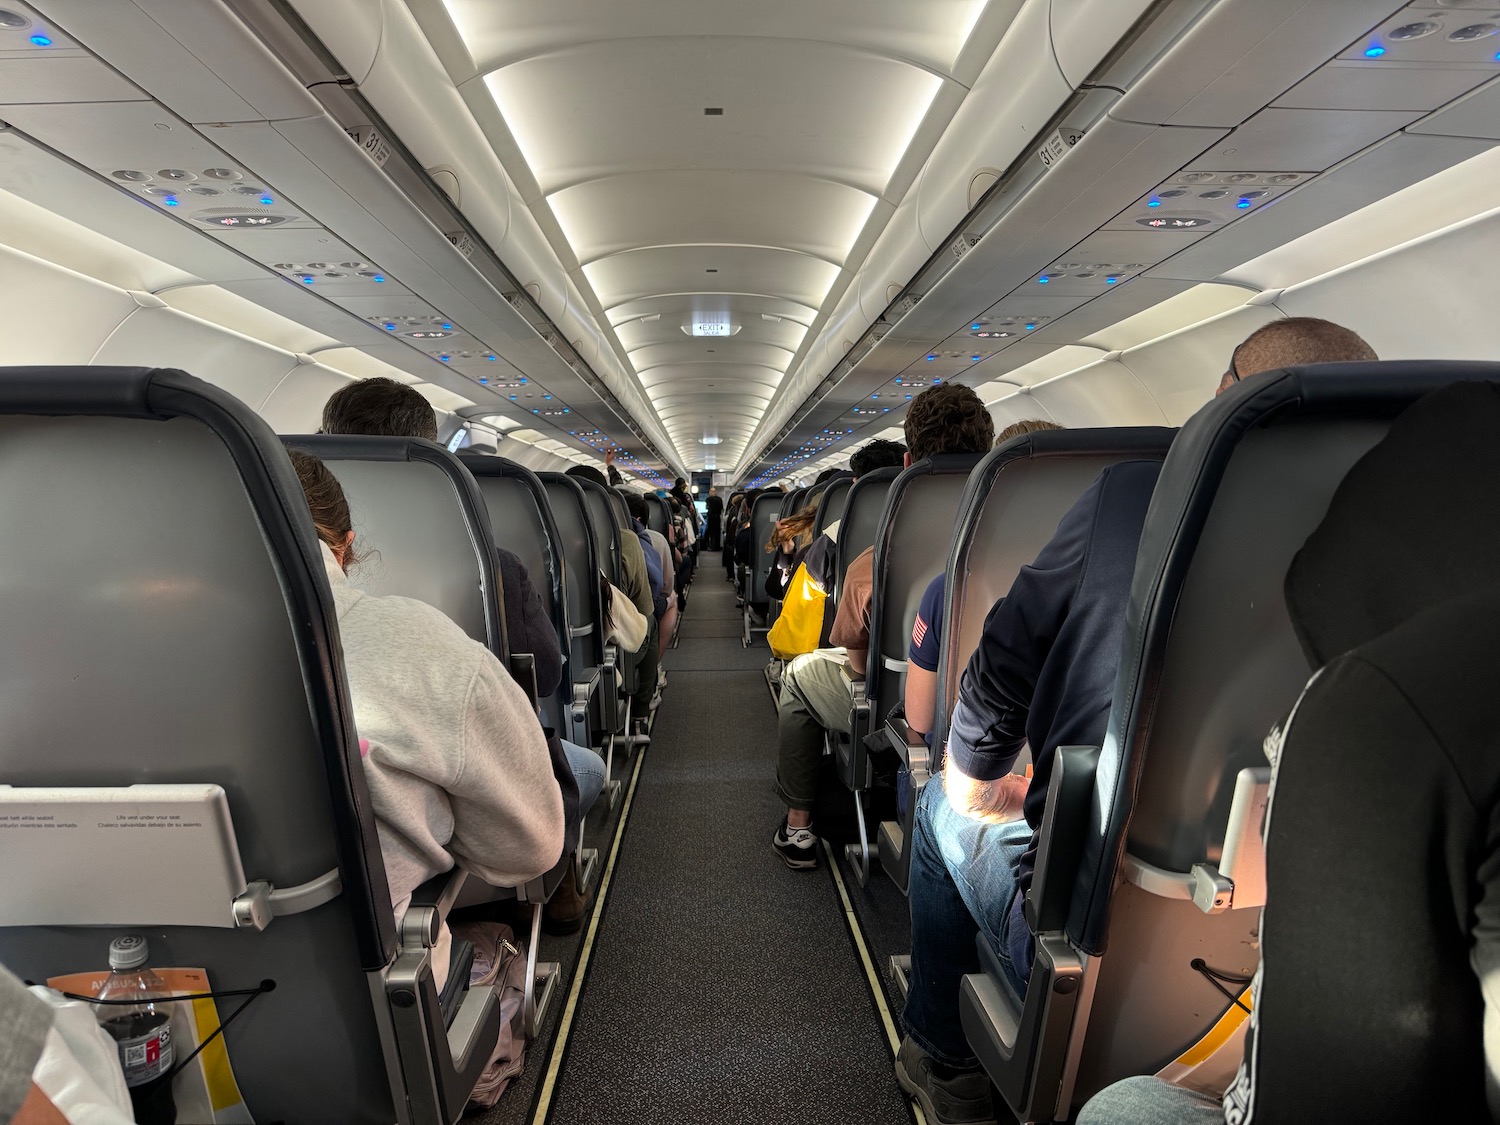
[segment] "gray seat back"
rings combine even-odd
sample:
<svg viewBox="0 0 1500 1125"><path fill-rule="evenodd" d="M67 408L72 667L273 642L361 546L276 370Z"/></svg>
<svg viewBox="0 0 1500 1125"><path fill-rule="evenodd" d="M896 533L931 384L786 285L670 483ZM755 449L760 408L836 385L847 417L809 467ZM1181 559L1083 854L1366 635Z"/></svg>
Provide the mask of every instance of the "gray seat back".
<svg viewBox="0 0 1500 1125"><path fill-rule="evenodd" d="M623 497L616 488L611 487L608 491L608 499L618 527L623 530L631 526L630 516Z"/></svg>
<svg viewBox="0 0 1500 1125"><path fill-rule="evenodd" d="M440 609L476 640L486 644L503 662L508 661L501 596L489 520L475 480L452 453L424 439L317 434L283 436L283 443L321 459L338 478L349 502L356 543L369 551L368 559L350 571L351 582L369 594L408 596Z"/></svg>
<svg viewBox="0 0 1500 1125"><path fill-rule="evenodd" d="M768 605L765 584L775 556L765 550L775 524L779 517L784 499L784 495L774 492L766 492L757 497L750 515L751 546L750 551L751 572L745 598L748 603L760 608Z"/></svg>
<svg viewBox="0 0 1500 1125"><path fill-rule="evenodd" d="M785 494L778 518L787 518L799 511L807 494L811 490L806 487L800 487L792 490Z"/></svg>
<svg viewBox="0 0 1500 1125"><path fill-rule="evenodd" d="M670 529L671 523L668 502L663 498L653 493L648 493L646 497L647 507L647 527L670 539Z"/></svg>
<svg viewBox="0 0 1500 1125"><path fill-rule="evenodd" d="M574 478L582 489L587 517L591 526L596 555L601 570L617 588L624 589L623 570L620 549L620 529L611 499L611 490L591 480Z"/></svg>
<svg viewBox="0 0 1500 1125"><path fill-rule="evenodd" d="M518 556L554 625L562 653L569 653L570 628L566 587L566 565L559 546L561 536L552 514L544 485L532 471L502 457L464 454L459 459L476 480L486 508L492 535L496 545ZM561 730L563 710L572 696L571 661L564 660L564 674L554 695L540 700L546 724Z"/></svg>
<svg viewBox="0 0 1500 1125"><path fill-rule="evenodd" d="M953 546L948 558L932 745L943 746L962 673L977 644L990 609L1007 594L1020 568L1029 565L1052 537L1062 517L1106 467L1125 460L1163 458L1176 430L1153 427L1127 427L1035 432L1016 436L987 455L971 474L956 518Z"/></svg>
<svg viewBox="0 0 1500 1125"><path fill-rule="evenodd" d="M875 715L883 715L900 697L913 622L925 585L944 567L954 535L954 523L970 472L982 460L983 454L947 454L924 459L903 470L890 485L874 544L869 650L865 694L874 702Z"/></svg>
<svg viewBox="0 0 1500 1125"><path fill-rule="evenodd" d="M598 577L602 571L583 489L578 481L561 473L545 472L537 474L545 489L558 536L556 541L563 562L570 640L568 651L576 680L584 670L602 665L604 644Z"/></svg>
<svg viewBox="0 0 1500 1125"><path fill-rule="evenodd" d="M395 927L342 669L336 619L318 542L294 472L271 429L237 398L181 372L133 368L12 368L0 376L0 684L0 780L14 786L121 786L142 783L211 783L224 787L246 876L291 888L337 868L343 891L319 908L274 919L266 929L58 925L0 928L0 962L29 979L106 968L108 943L122 932L144 932L154 966L203 966L216 989L246 988L271 978L278 986L224 1033L246 1105L258 1119L388 1122L396 1118L367 973L382 970L396 955ZM149 901L154 879L171 880L171 871L125 872ZM70 887L58 886L57 910L65 917Z"/></svg>
<svg viewBox="0 0 1500 1125"><path fill-rule="evenodd" d="M845 472L829 480L819 501L819 506L813 529L814 538L821 534L831 524L841 519L849 491L854 479L852 473Z"/></svg>
<svg viewBox="0 0 1500 1125"><path fill-rule="evenodd" d="M1190 966L1198 958L1220 973L1247 975L1256 968L1258 909L1205 913L1189 899L1193 864L1218 862L1223 846L1228 810L1240 769L1265 766L1263 740L1294 703L1311 671L1294 637L1281 589L1291 559L1326 512L1329 499L1351 465L1385 435L1392 418L1422 395L1457 380L1500 380L1500 365L1438 362L1322 365L1258 374L1208 404L1183 427L1166 460L1149 510L1127 611L1124 648L1067 930L1070 941L1090 954L1102 954L1074 1100L1080 1101L1101 1084L1154 1065L1200 1036L1224 1006L1223 998ZM1142 1003L1145 996L1174 998L1172 1003Z"/></svg>
<svg viewBox="0 0 1500 1125"><path fill-rule="evenodd" d="M842 597L845 575L850 563L866 549L872 547L885 509L886 497L891 485L903 470L896 467L886 467L866 474L853 481L847 493L837 542L834 587L832 594L833 609Z"/></svg>

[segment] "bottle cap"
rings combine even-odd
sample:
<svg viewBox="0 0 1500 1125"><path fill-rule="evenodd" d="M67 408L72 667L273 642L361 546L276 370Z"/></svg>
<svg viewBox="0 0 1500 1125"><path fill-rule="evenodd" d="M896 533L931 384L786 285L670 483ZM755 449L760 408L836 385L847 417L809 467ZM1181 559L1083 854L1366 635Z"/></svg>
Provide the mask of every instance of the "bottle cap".
<svg viewBox="0 0 1500 1125"><path fill-rule="evenodd" d="M147 962L148 954L147 941L142 935L126 935L112 940L109 949L109 963L112 970L121 971L139 967Z"/></svg>

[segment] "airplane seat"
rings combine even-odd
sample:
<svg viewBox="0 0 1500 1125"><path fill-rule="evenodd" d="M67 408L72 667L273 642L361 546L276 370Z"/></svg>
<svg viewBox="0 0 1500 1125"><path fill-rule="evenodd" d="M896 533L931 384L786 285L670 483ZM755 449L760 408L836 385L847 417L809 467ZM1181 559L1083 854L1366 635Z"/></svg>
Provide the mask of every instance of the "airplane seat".
<svg viewBox="0 0 1500 1125"><path fill-rule="evenodd" d="M829 732L841 781L854 792L860 841L845 850L862 885L866 882L875 849L867 837L862 794L873 783L872 766L865 740L901 698L912 624L926 584L943 568L953 534L954 519L970 473L984 456L979 454L944 454L922 460L898 472L888 488L873 544L870 638L865 678L846 680L850 693L850 736Z"/></svg>
<svg viewBox="0 0 1500 1125"><path fill-rule="evenodd" d="M456 455L431 442L417 438L317 434L282 436L284 445L320 458L340 481L349 502L357 543L369 547L369 558L350 573L351 583L370 594L410 596L442 610L474 639L486 644L509 669L536 708L537 690L531 654L509 652L494 544L486 501L478 483ZM496 887L473 878L458 896L455 906L514 899L531 906L532 921L524 1002L529 1019L550 1000L559 969L555 963L536 963L543 905L556 889L573 857L570 851L550 872L519 887Z"/></svg>
<svg viewBox="0 0 1500 1125"><path fill-rule="evenodd" d="M8 813L55 816L58 832L11 833L0 883L0 960L25 979L104 969L110 940L131 931L147 936L153 966L200 966L220 991L277 983L223 1033L246 1106L257 1119L456 1122L500 1032L493 989L471 989L450 1029L445 1025L430 967L430 935L464 877L458 871L419 890L398 933L352 719L335 615L320 548L296 475L267 423L232 395L182 372L144 368L0 369L0 471L11 485L0 494L1 677L8 685L0 767ZM135 844L128 831L88 831L94 824L147 814L166 826Z"/></svg>
<svg viewBox="0 0 1500 1125"><path fill-rule="evenodd" d="M566 714L573 695L572 662L566 658L569 651L569 629L564 560L558 546L562 537L553 518L544 486L532 471L502 457L460 454L459 460L474 477L487 510L488 523L496 545L518 556L554 625L564 658L562 678L553 694L538 699L545 724L563 732L567 729Z"/></svg>
<svg viewBox="0 0 1500 1125"><path fill-rule="evenodd" d="M623 530L632 526L628 510L623 497L616 488L612 487L608 491L608 498L611 510L619 527Z"/></svg>
<svg viewBox="0 0 1500 1125"><path fill-rule="evenodd" d="M842 471L828 481L821 497L813 528L814 539L821 534L833 523L841 519L849 490L854 479L853 474L847 471Z"/></svg>
<svg viewBox="0 0 1500 1125"><path fill-rule="evenodd" d="M544 472L536 474L543 486L559 537L557 542L562 560L569 627L569 659L574 687L568 715L569 738L576 743L604 750L613 727L603 720L607 709L611 714L616 701L614 647L607 641L598 577L604 571L601 547L597 544L582 484L564 473Z"/></svg>
<svg viewBox="0 0 1500 1125"><path fill-rule="evenodd" d="M369 550L369 558L350 573L351 582L369 594L409 596L439 609L509 666L509 653L493 539L482 496L473 478L453 453L421 438L316 434L282 436L283 444L322 460L340 481L349 503L357 543ZM512 671L535 701L534 678L530 683L513 666Z"/></svg>
<svg viewBox="0 0 1500 1125"><path fill-rule="evenodd" d="M790 517L800 510L811 487L801 487L792 490L785 494L778 517L784 519Z"/></svg>
<svg viewBox="0 0 1500 1125"><path fill-rule="evenodd" d="M779 517L784 499L782 494L768 491L757 497L750 512L750 561L746 581L742 644L747 648L753 640L753 634L768 632L773 623L770 603L765 586L775 555L766 551L765 546L770 539L774 525ZM754 624L757 616L764 620L764 625Z"/></svg>
<svg viewBox="0 0 1500 1125"><path fill-rule="evenodd" d="M845 575L851 562L866 549L874 545L879 524L885 508L887 494L892 484L903 470L895 465L875 470L851 481L844 503L836 549L834 588L830 593L830 604L824 612L835 612L843 591Z"/></svg>
<svg viewBox="0 0 1500 1125"><path fill-rule="evenodd" d="M1329 499L1351 465L1384 435L1392 419L1420 396L1457 380L1500 380L1500 364L1418 361L1320 365L1258 374L1211 401L1184 425L1168 454L1146 519L1126 616L1121 664L1103 747L1060 748L1061 782L1049 786L1034 881L1024 906L1038 943L1027 994L1020 1005L986 973L965 977L959 1002L968 1039L1010 1106L1024 1120L1065 1117L1106 1084L1126 1076L1154 1072L1195 1045L1232 1006L1198 967L1232 978L1252 976L1265 883L1259 832L1268 776L1262 741L1293 704L1310 674L1287 615L1281 588L1290 560L1325 513Z"/></svg>
<svg viewBox="0 0 1500 1125"><path fill-rule="evenodd" d="M1047 431L1018 435L984 456L970 476L955 517L952 544L946 559L931 571L927 581L940 570L947 574L931 744L897 719L886 720L886 740L898 751L910 772L911 792L900 821L881 824L878 840L882 869L905 891L910 865L909 843L917 799L928 778L940 768L939 760L962 673L977 645L990 609L1007 594L1018 570L1031 563L1053 535L1060 520L1105 467L1126 460L1163 458L1176 430L1156 427L1116 427Z"/></svg>
<svg viewBox="0 0 1500 1125"><path fill-rule="evenodd" d="M646 522L648 528L671 540L671 523L669 506L667 501L654 493L646 493L648 515Z"/></svg>
<svg viewBox="0 0 1500 1125"><path fill-rule="evenodd" d="M606 793L612 807L622 789L614 767L614 751L617 746L628 753L630 747L631 701L638 687L637 663L630 653L618 652L613 645L607 647L607 662L614 670L607 684L613 689L609 697L601 693L595 717L605 736L603 752L606 762ZM601 570L617 589L625 588L621 550L621 524L615 512L611 490L595 481L572 477L580 487Z"/></svg>

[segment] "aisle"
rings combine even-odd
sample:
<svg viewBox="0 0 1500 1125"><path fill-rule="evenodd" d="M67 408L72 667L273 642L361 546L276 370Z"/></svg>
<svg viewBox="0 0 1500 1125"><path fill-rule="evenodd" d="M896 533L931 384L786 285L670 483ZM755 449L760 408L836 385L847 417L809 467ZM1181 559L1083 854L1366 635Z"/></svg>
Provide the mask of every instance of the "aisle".
<svg viewBox="0 0 1500 1125"><path fill-rule="evenodd" d="M547 1118L558 1125L818 1122L822 1125L904 1125L913 1118L892 1077L890 1052L829 871L797 873L786 870L769 845L781 809L771 790L775 764L775 712L762 677L765 643L742 650L732 591L708 555L694 588L680 648L668 655L669 689L635 791L630 817Z"/></svg>

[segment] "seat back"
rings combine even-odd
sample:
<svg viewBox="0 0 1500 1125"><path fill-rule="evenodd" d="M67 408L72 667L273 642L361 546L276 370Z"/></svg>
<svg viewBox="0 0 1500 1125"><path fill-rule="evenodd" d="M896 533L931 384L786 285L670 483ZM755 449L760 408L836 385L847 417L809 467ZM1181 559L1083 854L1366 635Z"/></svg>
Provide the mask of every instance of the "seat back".
<svg viewBox="0 0 1500 1125"><path fill-rule="evenodd" d="M486 644L504 662L508 661L501 596L490 523L476 482L454 454L424 439L317 434L283 436L285 445L321 459L338 478L349 503L356 541L370 552L366 560L349 572L352 583L369 594L408 596L440 609L476 640Z"/></svg>
<svg viewBox="0 0 1500 1125"><path fill-rule="evenodd" d="M768 603L765 584L775 556L764 549L770 538L774 525L779 518L784 497L780 493L766 492L757 497L750 515L751 544L750 553L750 563L751 571L745 596L748 603L757 607L765 607Z"/></svg>
<svg viewBox="0 0 1500 1125"><path fill-rule="evenodd" d="M551 511L545 487L534 472L503 457L461 454L459 460L475 478L488 515L490 529L496 545L518 556L541 600L557 634L562 653L570 652L570 628L566 568L560 545L562 537ZM571 678L572 661L564 661L564 675L552 696L539 700L546 724L561 731L563 711L572 696Z"/></svg>
<svg viewBox="0 0 1500 1125"><path fill-rule="evenodd" d="M603 662L605 641L597 575L603 571L582 485L573 478L561 473L545 472L537 474L545 490L558 537L556 541L562 559L570 637L567 651L573 679L578 680L586 670L600 666Z"/></svg>
<svg viewBox="0 0 1500 1125"><path fill-rule="evenodd" d="M1029 565L1051 539L1060 520L1106 467L1122 461L1140 459L1160 460L1166 453L1176 430L1154 427L1040 431L1016 436L988 454L970 475L956 518L953 543L946 563L946 583L932 745L943 746L962 674L977 644L990 609L1007 594L1020 568Z"/></svg>
<svg viewBox="0 0 1500 1125"><path fill-rule="evenodd" d="M809 490L806 486L793 489L785 494L779 514L779 518L787 518L799 511Z"/></svg>
<svg viewBox="0 0 1500 1125"><path fill-rule="evenodd" d="M913 623L926 584L944 568L953 539L955 518L971 471L982 461L984 454L945 454L921 460L900 472L890 486L874 543L870 621L870 644L865 689L875 715L883 715L900 697Z"/></svg>
<svg viewBox="0 0 1500 1125"><path fill-rule="evenodd" d="M819 506L813 529L813 538L821 534L831 524L842 519L845 502L854 479L853 473L843 472L828 481L819 502Z"/></svg>
<svg viewBox="0 0 1500 1125"><path fill-rule="evenodd" d="M24 979L106 968L109 941L132 930L148 936L152 965L204 967L214 988L245 988L269 978L278 986L224 1033L244 1102L257 1119L389 1122L397 1117L369 979L396 956L395 927L341 663L336 618L318 542L295 475L277 438L260 418L230 394L177 371L136 368L0 368L0 643L0 777L6 785L75 787L186 783L223 787L245 876L287 889L336 870L342 890L323 906L273 919L265 930L235 928L227 901L221 926L115 924L91 915L91 880L122 877L108 869L80 871L48 898L49 924L0 927L0 960ZM152 892L174 881L164 859L162 869L129 872L147 909L176 896Z"/></svg>
<svg viewBox="0 0 1500 1125"><path fill-rule="evenodd" d="M646 497L647 505L647 527L670 539L670 530L671 522L668 502L662 497L654 493L648 493Z"/></svg>
<svg viewBox="0 0 1500 1125"><path fill-rule="evenodd" d="M887 494L892 484L903 470L893 466L876 470L854 480L849 487L844 506L837 543L835 572L832 599L835 608L842 595L845 575L850 563L866 549L873 546L885 507Z"/></svg>
<svg viewBox="0 0 1500 1125"><path fill-rule="evenodd" d="M1097 959L1087 1030L1075 1026L1072 1037L1083 1042L1074 1103L1115 1078L1156 1067L1204 1033L1226 1005L1211 983L1191 967L1196 960L1221 973L1249 975L1256 968L1259 910L1193 903L1194 865L1217 863L1223 851L1230 807L1240 771L1265 765L1265 735L1284 718L1311 673L1293 633L1281 589L1291 559L1324 515L1331 496L1352 464L1385 435L1392 418L1424 394L1457 380L1500 380L1500 364L1402 362L1324 365L1264 373L1248 379L1202 409L1183 427L1166 460L1146 521L1127 616L1122 659L1067 928L1069 941Z"/></svg>
<svg viewBox="0 0 1500 1125"><path fill-rule="evenodd" d="M582 489L587 517L591 526L596 555L600 569L616 587L624 589L622 561L620 551L620 525L615 513L609 488L587 479L574 478Z"/></svg>
<svg viewBox="0 0 1500 1125"><path fill-rule="evenodd" d="M610 506L618 527L622 530L631 527L631 520L623 497L616 488L611 487L608 491L608 498Z"/></svg>

